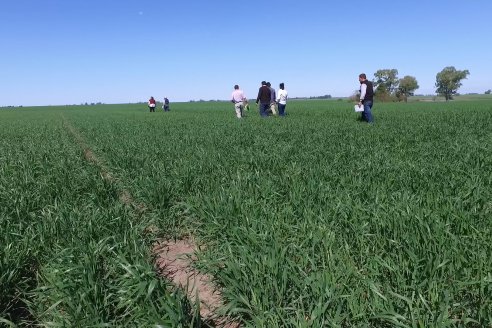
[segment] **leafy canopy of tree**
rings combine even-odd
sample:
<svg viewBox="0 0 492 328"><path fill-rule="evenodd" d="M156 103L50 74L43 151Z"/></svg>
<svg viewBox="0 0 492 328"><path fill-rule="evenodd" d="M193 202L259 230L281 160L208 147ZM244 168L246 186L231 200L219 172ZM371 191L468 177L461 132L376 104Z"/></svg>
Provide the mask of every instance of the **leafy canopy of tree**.
<svg viewBox="0 0 492 328"><path fill-rule="evenodd" d="M408 99L408 96L412 96L414 95L414 91L418 89L419 87L418 83L415 77L406 75L408 76L406 76L399 80L398 87L396 94L399 99L404 99L406 103Z"/></svg>
<svg viewBox="0 0 492 328"><path fill-rule="evenodd" d="M469 74L470 74L468 70L458 70L453 66L448 66L436 75L436 92L437 94L445 97L446 101L452 100L457 91L462 84L460 80L466 79Z"/></svg>
<svg viewBox="0 0 492 328"><path fill-rule="evenodd" d="M398 86L398 69L379 69L374 75L375 78L374 83L376 85L376 89L381 91L385 91L386 93L391 94L395 91Z"/></svg>
<svg viewBox="0 0 492 328"><path fill-rule="evenodd" d="M415 77L407 75L400 79L398 79L398 69L379 69L374 75L373 84L374 82L375 96L379 101L407 101L409 96L413 96L415 91L420 87ZM451 100L461 86L462 85L461 81L466 78L470 74L468 70L463 70L461 71L452 66L448 66L436 75L436 93L441 96L445 97L446 101ZM357 98L358 91L350 97ZM487 90L484 94L490 94L492 90Z"/></svg>

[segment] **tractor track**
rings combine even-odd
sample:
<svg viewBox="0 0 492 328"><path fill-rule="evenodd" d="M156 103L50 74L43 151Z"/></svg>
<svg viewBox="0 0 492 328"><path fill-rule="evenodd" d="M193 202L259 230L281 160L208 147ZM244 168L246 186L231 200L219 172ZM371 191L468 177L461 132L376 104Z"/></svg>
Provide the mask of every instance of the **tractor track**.
<svg viewBox="0 0 492 328"><path fill-rule="evenodd" d="M213 278L209 275L200 272L194 268L193 263L196 259L195 253L199 250L192 238L184 240L160 240L152 247L152 252L155 258L156 269L161 276L173 282L174 285L184 290L191 301L196 305L199 299L200 315L204 324L211 327L230 328L238 328L242 326L237 322L228 317L221 316L217 314L219 309L224 304L222 295L219 288L213 283ZM132 209L133 213L136 217L140 217L148 211L148 207L144 204L136 201L128 190L123 187L120 180L112 174L102 159L96 155L79 131L75 128L63 114L61 114L63 124L66 129L73 137L83 152L84 159L98 167L101 177L109 183L115 186L118 193L119 201ZM156 232L157 226L147 227L146 231Z"/></svg>

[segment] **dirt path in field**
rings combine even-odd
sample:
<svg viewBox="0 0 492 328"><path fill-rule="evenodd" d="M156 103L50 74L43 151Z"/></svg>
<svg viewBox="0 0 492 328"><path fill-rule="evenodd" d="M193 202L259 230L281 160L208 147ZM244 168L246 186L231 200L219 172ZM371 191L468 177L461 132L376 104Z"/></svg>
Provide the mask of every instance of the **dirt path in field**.
<svg viewBox="0 0 492 328"><path fill-rule="evenodd" d="M193 266L193 261L196 261L195 253L199 249L191 239L186 240L168 241L161 241L155 245L152 250L156 258L156 263L159 273L168 280L172 281L174 285L185 290L189 299L196 305L198 296L200 304L200 315L203 320L205 325L212 327L233 328L239 328L240 324L228 318L217 315L217 311L224 303L220 290L216 287L211 276L198 272ZM102 178L108 182L114 184L117 188L119 195L119 200L124 204L130 207L135 211L135 215L139 217L147 211L148 207L141 203L136 202L129 191L121 187L118 179L113 176L103 161L97 157L85 141L83 137L79 132L62 114L63 124L68 131L75 139L77 143L82 149L84 154L84 158L98 167ZM155 232L158 227L148 227L147 230Z"/></svg>
<svg viewBox="0 0 492 328"><path fill-rule="evenodd" d="M154 252L158 255L157 260L157 264L162 273L168 278L172 280L174 284L184 289L194 304L198 302L197 297L199 298L200 306L200 315L204 319L206 324L210 324L213 327L236 328L241 326L229 318L221 317L216 314L217 310L224 304L220 290L214 284L211 276L203 274L193 268L193 263L196 259L195 253L198 249L192 240L178 240L176 241L164 241L154 246Z"/></svg>

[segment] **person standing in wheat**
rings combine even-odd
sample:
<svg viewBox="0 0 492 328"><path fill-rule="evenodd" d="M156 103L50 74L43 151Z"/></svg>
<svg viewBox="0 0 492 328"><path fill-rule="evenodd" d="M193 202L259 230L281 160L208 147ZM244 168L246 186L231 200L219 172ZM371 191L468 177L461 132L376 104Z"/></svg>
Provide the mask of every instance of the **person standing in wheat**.
<svg viewBox="0 0 492 328"><path fill-rule="evenodd" d="M155 97L150 97L149 102L148 100L148 105L150 112L155 112L156 102L154 98Z"/></svg>
<svg viewBox="0 0 492 328"><path fill-rule="evenodd" d="M276 106L276 90L272 87L270 82L267 82L267 86L270 88L271 94L270 111L272 114L273 115L277 115Z"/></svg>
<svg viewBox="0 0 492 328"><path fill-rule="evenodd" d="M277 94L276 101L278 105L278 110L279 116L284 117L285 115L285 111L288 95L287 91L285 89L284 83L280 83L279 88L279 90Z"/></svg>
<svg viewBox="0 0 492 328"><path fill-rule="evenodd" d="M373 123L373 118L371 110L372 110L374 92L373 87L373 83L366 78L366 74L363 73L359 75L360 89L360 100L358 104L359 107L364 106L364 110L361 113L361 119L369 123Z"/></svg>
<svg viewBox="0 0 492 328"><path fill-rule="evenodd" d="M163 110L166 112L170 111L170 107L168 98L166 97L164 97L163 106Z"/></svg>
<svg viewBox="0 0 492 328"><path fill-rule="evenodd" d="M231 102L234 103L234 106L237 118L239 118L239 119L243 117L243 114L244 102L246 98L243 91L239 89L239 88L238 84L234 86L234 90L232 93L232 97Z"/></svg>
<svg viewBox="0 0 492 328"><path fill-rule="evenodd" d="M271 91L269 87L268 88L267 83L266 81L262 81L261 83L261 87L259 88L258 95L256 101L257 106L259 103L259 112L261 117L264 118L268 117L268 112L267 112L270 106L271 102Z"/></svg>

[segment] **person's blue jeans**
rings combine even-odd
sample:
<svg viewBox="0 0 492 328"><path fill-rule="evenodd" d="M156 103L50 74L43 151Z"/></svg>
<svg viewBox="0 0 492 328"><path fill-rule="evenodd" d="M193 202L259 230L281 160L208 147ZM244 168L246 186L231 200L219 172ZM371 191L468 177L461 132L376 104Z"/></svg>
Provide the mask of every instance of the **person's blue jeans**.
<svg viewBox="0 0 492 328"><path fill-rule="evenodd" d="M363 104L364 108L364 110L362 113L362 119L367 122L369 123L373 123L373 118L371 110L373 105L373 101L365 100Z"/></svg>
<svg viewBox="0 0 492 328"><path fill-rule="evenodd" d="M270 103L260 103L259 108L261 118L262 117L266 117L268 116L267 112L270 107Z"/></svg>
<svg viewBox="0 0 492 328"><path fill-rule="evenodd" d="M279 116L285 116L285 112L286 104L280 104L279 102L278 107Z"/></svg>

